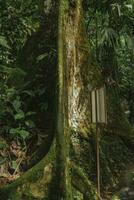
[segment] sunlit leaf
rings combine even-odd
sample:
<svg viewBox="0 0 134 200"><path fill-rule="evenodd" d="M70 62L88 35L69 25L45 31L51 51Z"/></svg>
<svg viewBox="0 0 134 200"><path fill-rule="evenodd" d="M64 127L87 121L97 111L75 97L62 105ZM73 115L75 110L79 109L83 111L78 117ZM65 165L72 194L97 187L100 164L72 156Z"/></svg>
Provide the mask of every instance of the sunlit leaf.
<svg viewBox="0 0 134 200"><path fill-rule="evenodd" d="M12 103L15 110L17 113L20 109L21 105L21 101L18 99L17 99L12 102L14 103Z"/></svg>
<svg viewBox="0 0 134 200"><path fill-rule="evenodd" d="M25 118L25 116L24 112L21 112L19 113L14 116L15 120L20 120Z"/></svg>
<svg viewBox="0 0 134 200"><path fill-rule="evenodd" d="M26 113L26 117L27 116L35 115L37 113L35 112L30 111Z"/></svg>
<svg viewBox="0 0 134 200"><path fill-rule="evenodd" d="M29 137L30 133L29 132L24 130L20 130L19 133L19 134L24 140Z"/></svg>
<svg viewBox="0 0 134 200"><path fill-rule="evenodd" d="M29 120L25 122L26 126L29 128L34 128L35 127L35 123L31 120Z"/></svg>
<svg viewBox="0 0 134 200"><path fill-rule="evenodd" d="M47 53L39 55L36 59L37 61L38 62L46 58L48 55Z"/></svg>
<svg viewBox="0 0 134 200"><path fill-rule="evenodd" d="M11 167L15 170L17 167L17 162L13 160L11 163Z"/></svg>
<svg viewBox="0 0 134 200"><path fill-rule="evenodd" d="M9 46L7 41L4 36L0 36L0 46L2 46L8 49L10 49L10 46Z"/></svg>

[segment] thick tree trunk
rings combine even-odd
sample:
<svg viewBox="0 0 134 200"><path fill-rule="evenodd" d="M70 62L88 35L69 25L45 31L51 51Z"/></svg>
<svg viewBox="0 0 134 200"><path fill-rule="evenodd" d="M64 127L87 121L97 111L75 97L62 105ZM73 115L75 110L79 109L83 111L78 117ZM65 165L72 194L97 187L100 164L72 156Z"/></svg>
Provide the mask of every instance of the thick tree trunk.
<svg viewBox="0 0 134 200"><path fill-rule="evenodd" d="M85 34L82 16L81 1L77 0L73 5L70 0L61 0L56 3L53 0L44 2L47 9L46 15L47 17L47 22L51 22L58 23L59 30L58 33L58 78L57 83L58 87L57 105L57 114L56 131L54 140L47 155L36 165L25 173L23 176L13 183L1 189L0 194L1 198L5 200L7 199L18 200L24 199L28 200L30 199L69 200L74 199L72 192L73 188L72 185L83 193L86 199L92 196L92 199L96 199L97 194L95 189L83 173L81 169L73 164L70 156L71 130L78 131L81 133L89 132L90 124L90 113L89 106L90 106L87 81L89 79L88 75L91 76L92 81L94 81L93 67L89 68L88 47L87 39ZM52 12L57 13L59 12L59 18L58 22L55 22L51 15ZM79 184L75 184L76 177L78 178ZM46 31L47 33L50 28L50 35L52 31L50 27ZM85 73L90 70L89 74ZM58 9L55 12L54 9ZM90 82L91 86L92 82Z"/></svg>

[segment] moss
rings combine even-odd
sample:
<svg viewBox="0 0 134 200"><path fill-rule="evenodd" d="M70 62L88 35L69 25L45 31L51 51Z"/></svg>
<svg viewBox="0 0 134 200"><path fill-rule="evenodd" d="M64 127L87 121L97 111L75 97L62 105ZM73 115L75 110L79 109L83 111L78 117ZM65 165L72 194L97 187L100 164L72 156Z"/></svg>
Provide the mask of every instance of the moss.
<svg viewBox="0 0 134 200"><path fill-rule="evenodd" d="M98 195L97 196L97 191L95 185L94 187L93 183L90 182L87 177L84 173L81 168L76 166L76 165L72 163L71 166L72 164L72 172L73 176L72 180L74 187L78 189L82 194L83 192L83 194L86 199L90 198L92 200L98 200L100 199ZM77 179L77 183L76 181Z"/></svg>
<svg viewBox="0 0 134 200"><path fill-rule="evenodd" d="M65 1L61 0L60 2L59 13L59 22L58 45L58 94L58 101L57 130L56 138L57 142L57 166L59 178L59 189L60 191L59 198L69 200L73 199L72 198L71 185L69 175L69 167L68 163L69 151L69 139L68 134L69 136L66 112L65 92L65 74L66 66L64 61L65 57L64 44L64 23L66 23L66 12L68 8L68 2L67 0Z"/></svg>
<svg viewBox="0 0 134 200"><path fill-rule="evenodd" d="M122 200L116 195L114 195L111 200Z"/></svg>

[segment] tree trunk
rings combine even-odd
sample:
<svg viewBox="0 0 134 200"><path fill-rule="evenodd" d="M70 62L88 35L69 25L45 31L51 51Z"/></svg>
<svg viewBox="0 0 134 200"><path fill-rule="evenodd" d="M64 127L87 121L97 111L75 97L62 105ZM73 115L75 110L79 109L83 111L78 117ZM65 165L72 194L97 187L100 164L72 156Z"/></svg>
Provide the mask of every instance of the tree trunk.
<svg viewBox="0 0 134 200"><path fill-rule="evenodd" d="M88 43L84 28L81 4L81 0L78 0L73 3L68 0L61 0L56 3L52 0L45 2L46 10L47 22L58 23L58 68L57 72L58 76L57 83L58 88L57 97L55 104L57 108L56 123L56 133L49 151L45 157L37 164L29 170L20 178L13 183L1 189L0 194L1 198L5 200L7 199L18 200L24 199L28 200L30 199L69 200L74 199L71 191L79 190L86 199L92 196L92 199L96 199L97 193L95 188L84 174L80 168L76 166L71 160L70 150L72 131L81 133L82 134L89 132L90 126L90 103L88 87L89 87L88 82L92 88L95 81L94 74L97 78L97 74L93 72L93 66L90 66L89 60ZM59 11L59 17L58 22L55 22L54 18ZM79 181L79 184L75 184L76 176ZM53 26L51 23L52 29L48 28L52 34ZM55 12L55 16L50 14ZM91 79L91 82L87 81Z"/></svg>

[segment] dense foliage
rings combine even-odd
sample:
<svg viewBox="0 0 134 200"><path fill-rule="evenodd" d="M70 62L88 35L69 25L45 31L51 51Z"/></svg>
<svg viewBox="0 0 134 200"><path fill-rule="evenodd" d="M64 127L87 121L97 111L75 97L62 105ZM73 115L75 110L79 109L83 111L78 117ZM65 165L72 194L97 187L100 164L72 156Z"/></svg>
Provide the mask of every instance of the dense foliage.
<svg viewBox="0 0 134 200"><path fill-rule="evenodd" d="M25 1L7 1L2 1L0 5L0 27L1 31L0 40L0 70L1 74L0 89L0 114L1 134L10 134L11 137L18 137L24 140L29 137L30 133L35 126L34 119L35 111L31 110L28 103L31 103L30 99L31 99L35 96L34 89L29 87L31 80L26 80L27 75L26 68L22 67L22 63L19 63L18 61L21 49L24 47L27 40L34 32L38 30L40 21L38 1L33 1L35 2L29 0ZM44 91L39 91L42 93Z"/></svg>
<svg viewBox="0 0 134 200"><path fill-rule="evenodd" d="M41 80L43 76L42 71L39 67L40 67L42 60L46 58L47 54L42 54L38 50L38 55L28 55L28 59L31 56L31 60L34 60L34 69L30 68L30 63L26 62L24 54L25 54L25 46L27 45L27 41L39 30L41 19L42 21L41 14L42 10L38 1L34 1L29 0L25 1L19 0L13 1L7 0L9 1L1 1L0 4L0 72L0 130L0 150L2 150L0 157L0 165L4 164L5 171L0 173L2 178L8 171L15 174L16 171L22 170L23 161L27 159L26 155L29 150L30 141L36 137L36 142L37 146L40 139L38 136L42 131L42 127L39 125L40 121L38 120L37 113L47 111L46 89L45 84L43 84ZM39 49L41 49L40 44L39 45Z"/></svg>
<svg viewBox="0 0 134 200"><path fill-rule="evenodd" d="M89 2L89 7L86 13L87 33L88 31L90 41L89 41L93 52L100 67L104 78L104 82L111 85L118 85L120 97L125 111L129 117L130 122L133 124L134 120L133 113L134 102L133 95L134 86L133 79L133 75L134 59L133 61L134 53L134 1L130 0L126 1L100 1L95 3L93 2Z"/></svg>

